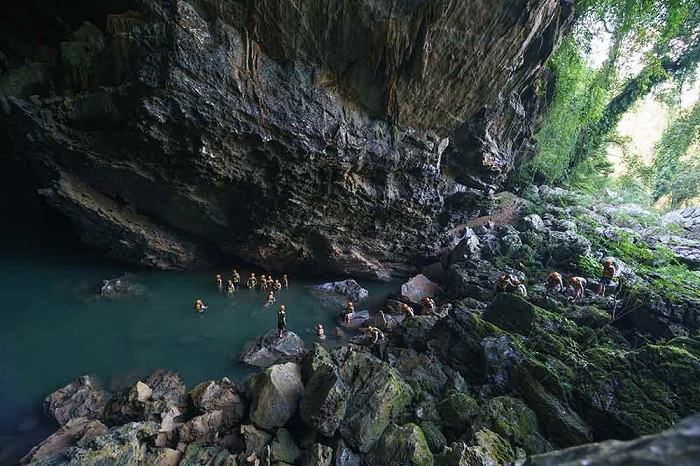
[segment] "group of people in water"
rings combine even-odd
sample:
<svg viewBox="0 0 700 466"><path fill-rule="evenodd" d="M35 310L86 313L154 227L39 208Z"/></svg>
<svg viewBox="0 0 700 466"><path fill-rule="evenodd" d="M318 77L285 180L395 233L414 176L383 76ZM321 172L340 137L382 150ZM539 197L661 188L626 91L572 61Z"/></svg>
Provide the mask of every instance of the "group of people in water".
<svg viewBox="0 0 700 466"><path fill-rule="evenodd" d="M554 271L547 276L545 283L548 292L564 292L570 288L574 291L571 297L571 302L579 302L583 297L588 281L585 277L574 276L569 279L565 288L564 284L564 280L561 274L556 271ZM527 292L525 286L521 281L509 274L504 273L499 276L494 285L494 290L502 292L511 292L526 298ZM603 267L602 276L597 290L595 296L604 296L606 290L606 286L610 284L616 273L613 259L608 258L603 261Z"/></svg>

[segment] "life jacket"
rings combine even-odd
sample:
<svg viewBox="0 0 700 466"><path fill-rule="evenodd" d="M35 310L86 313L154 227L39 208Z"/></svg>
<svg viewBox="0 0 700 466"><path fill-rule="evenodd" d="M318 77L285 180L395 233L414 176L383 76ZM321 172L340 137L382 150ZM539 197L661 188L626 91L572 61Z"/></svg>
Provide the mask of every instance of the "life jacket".
<svg viewBox="0 0 700 466"><path fill-rule="evenodd" d="M286 312L282 311L278 311L278 325L286 325Z"/></svg>
<svg viewBox="0 0 700 466"><path fill-rule="evenodd" d="M613 266L608 266L603 268L603 275L602 273L603 278L607 278L611 279L614 277L614 273L615 271Z"/></svg>
<svg viewBox="0 0 700 466"><path fill-rule="evenodd" d="M240 275L237 273L233 275L232 280L234 284L236 284L240 282Z"/></svg>

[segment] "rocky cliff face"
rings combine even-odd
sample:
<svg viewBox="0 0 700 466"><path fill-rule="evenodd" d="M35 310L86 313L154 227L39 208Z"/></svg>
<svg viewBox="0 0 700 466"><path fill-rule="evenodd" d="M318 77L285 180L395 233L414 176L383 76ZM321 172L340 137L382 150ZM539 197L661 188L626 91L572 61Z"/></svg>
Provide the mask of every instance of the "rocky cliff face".
<svg viewBox="0 0 700 466"><path fill-rule="evenodd" d="M229 1L142 1L136 11L108 16L103 29L88 23L51 45L19 47L16 40L3 40L0 55L0 139L37 173L43 197L73 220L83 238L115 256L150 266L175 269L204 266L222 253L280 270L312 266L317 270L387 277L436 254L438 233L463 217L478 213L478 207L528 149L536 105L531 83L570 22L571 9L557 0L474 2L364 0L359 2Z"/></svg>

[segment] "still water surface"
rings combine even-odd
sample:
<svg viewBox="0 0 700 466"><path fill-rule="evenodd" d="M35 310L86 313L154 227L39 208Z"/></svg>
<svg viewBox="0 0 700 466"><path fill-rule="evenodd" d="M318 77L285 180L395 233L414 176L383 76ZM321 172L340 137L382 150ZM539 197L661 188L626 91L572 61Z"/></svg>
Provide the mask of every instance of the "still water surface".
<svg viewBox="0 0 700 466"><path fill-rule="evenodd" d="M202 381L227 376L239 382L250 370L235 361L244 344L276 326L276 310L279 304L286 304L288 328L310 343L316 338L312 327L321 322L329 335L336 324L339 308L324 304L310 293L308 286L317 282L290 276L290 290L282 290L276 304L266 308L267 292L243 289L231 296L220 293L213 285L213 275L220 272L225 278L236 264L215 270L187 273L136 270L101 257L98 252L65 240L66 236L50 234L51 225L39 222L28 225L0 219L4 239L0 244L0 317L0 460L0 464L12 464L38 440L58 427L41 416L41 404L46 395L84 374L94 374L104 387L119 388L159 368L179 371L189 388ZM114 299L98 297L101 280L121 276L126 272L133 273L132 279L145 287L146 295ZM370 292L370 299L355 308L360 309L376 308L396 286L360 281ZM204 314L195 314L192 307L197 297L210 307ZM244 269L241 277L246 277L249 271Z"/></svg>

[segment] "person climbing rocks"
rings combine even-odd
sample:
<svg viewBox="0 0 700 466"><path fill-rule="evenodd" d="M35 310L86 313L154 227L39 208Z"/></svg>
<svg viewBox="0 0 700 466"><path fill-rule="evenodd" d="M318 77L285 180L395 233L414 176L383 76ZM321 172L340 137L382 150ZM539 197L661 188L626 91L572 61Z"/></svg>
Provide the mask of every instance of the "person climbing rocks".
<svg viewBox="0 0 700 466"><path fill-rule="evenodd" d="M384 340L385 336L383 332L377 328L372 326L368 326L366 329L366 335L370 336L371 340L372 338L372 343L377 344L380 340Z"/></svg>
<svg viewBox="0 0 700 466"><path fill-rule="evenodd" d="M273 304L276 300L275 296L273 291L270 291L268 296L267 305L269 305Z"/></svg>
<svg viewBox="0 0 700 466"><path fill-rule="evenodd" d="M257 280L254 273L252 272L251 271L250 276L247 281L247 288L250 289L255 289L257 286Z"/></svg>
<svg viewBox="0 0 700 466"><path fill-rule="evenodd" d="M513 292L517 295L523 297L527 297L527 291L525 286L520 280L516 278L512 278L511 281L514 288Z"/></svg>
<svg viewBox="0 0 700 466"><path fill-rule="evenodd" d="M201 299L197 299L195 302L195 307L194 305L195 311L195 312L200 313L201 313L209 307L205 305L204 305Z"/></svg>
<svg viewBox="0 0 700 466"><path fill-rule="evenodd" d="M435 312L436 309L436 305L433 299L429 297L424 297L421 301L422 306L421 313L423 315L427 315Z"/></svg>
<svg viewBox="0 0 700 466"><path fill-rule="evenodd" d="M494 290L498 292L513 292L516 288L510 275L506 273L502 273L494 284Z"/></svg>
<svg viewBox="0 0 700 466"><path fill-rule="evenodd" d="M582 277L571 277L568 283L573 289L573 295L571 301L576 302L581 300L584 294L585 287L587 286L587 280Z"/></svg>
<svg viewBox="0 0 700 466"><path fill-rule="evenodd" d="M275 279L274 282L273 286L273 290L276 292L278 292L281 290L282 286L282 285L278 279Z"/></svg>
<svg viewBox="0 0 700 466"><path fill-rule="evenodd" d="M235 288L232 280L230 278L227 282L227 286L226 290L228 294L233 294L235 290Z"/></svg>
<svg viewBox="0 0 700 466"><path fill-rule="evenodd" d="M220 274L217 274L215 277L215 283L219 291L222 291L223 289L223 282L222 278Z"/></svg>
<svg viewBox="0 0 700 466"><path fill-rule="evenodd" d="M286 333L286 310L285 305L280 305L278 312L277 318L278 338L282 338Z"/></svg>
<svg viewBox="0 0 700 466"><path fill-rule="evenodd" d="M239 287L241 278L239 273L235 268L232 272L232 281L234 285L234 290L235 292L235 288Z"/></svg>
<svg viewBox="0 0 700 466"><path fill-rule="evenodd" d="M259 288L259 289L263 291L267 291L267 282L266 275L260 275Z"/></svg>
<svg viewBox="0 0 700 466"><path fill-rule="evenodd" d="M402 306L402 310L404 314L404 316L406 320L413 319L415 316L413 309L407 304L405 302Z"/></svg>
<svg viewBox="0 0 700 466"><path fill-rule="evenodd" d="M350 323L353 318L355 313L354 306L352 302L348 302L345 309L343 313L343 320L346 324Z"/></svg>
<svg viewBox="0 0 700 466"><path fill-rule="evenodd" d="M603 268L602 277L595 295L599 296L604 296L605 294L606 286L610 284L615 275L616 270L613 264L613 260L609 258L604 260L603 264Z"/></svg>
<svg viewBox="0 0 700 466"><path fill-rule="evenodd" d="M546 287L547 291L552 292L564 292L563 278L558 272L554 271L546 277Z"/></svg>
<svg viewBox="0 0 700 466"><path fill-rule="evenodd" d="M318 338L322 340L325 340L326 338L322 324L318 323L316 327L316 333Z"/></svg>
<svg viewBox="0 0 700 466"><path fill-rule="evenodd" d="M289 284L288 279L288 275L284 274L283 277L282 282L285 289L288 289Z"/></svg>

